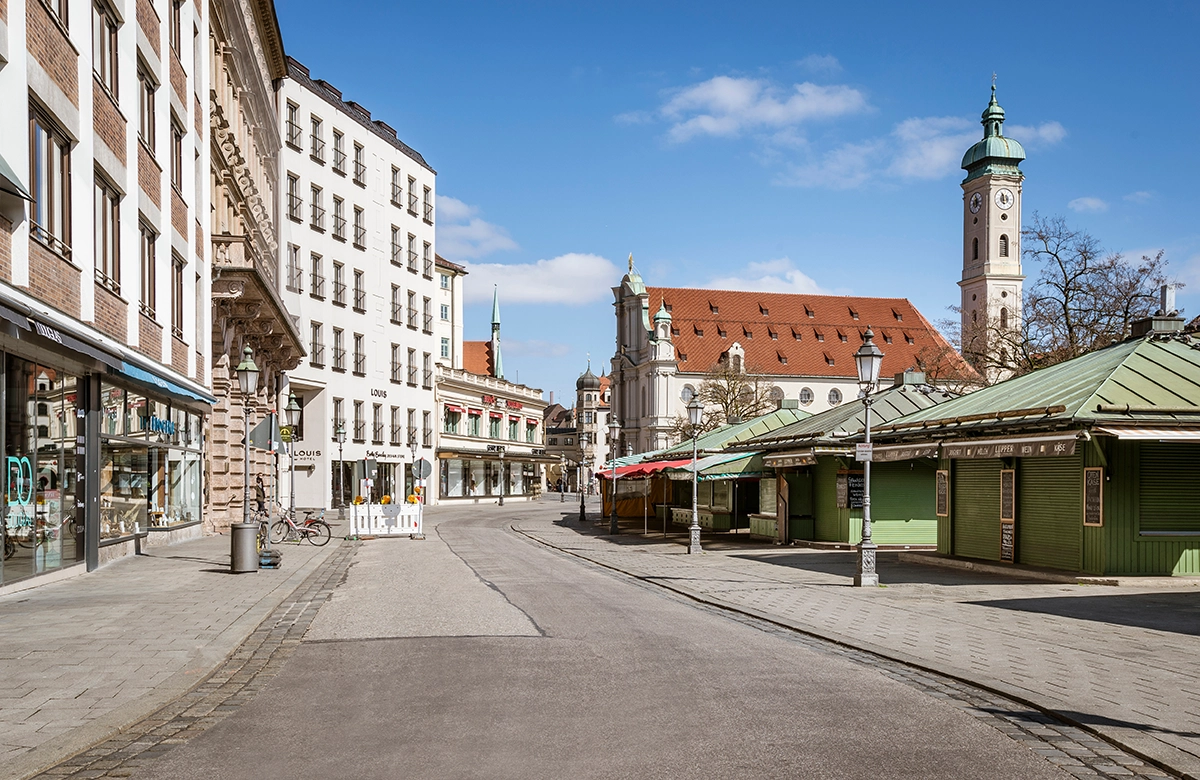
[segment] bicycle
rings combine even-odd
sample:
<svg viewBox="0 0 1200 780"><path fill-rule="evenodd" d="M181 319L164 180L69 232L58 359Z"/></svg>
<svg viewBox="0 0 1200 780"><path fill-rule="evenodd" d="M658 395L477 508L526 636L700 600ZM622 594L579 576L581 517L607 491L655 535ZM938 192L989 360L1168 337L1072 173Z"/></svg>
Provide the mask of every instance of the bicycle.
<svg viewBox="0 0 1200 780"><path fill-rule="evenodd" d="M330 526L324 521L324 509L315 514L311 511L307 512L305 518L302 523L297 524L292 516L285 512L281 518L270 525L269 534L269 541L276 544L288 541L295 541L298 545L302 539L307 541L315 546L323 546L330 540L332 533Z"/></svg>
<svg viewBox="0 0 1200 780"><path fill-rule="evenodd" d="M269 546L268 538L270 521L270 513L265 509L260 510L254 510L251 515L252 522L257 523L258 527L256 536L257 550L261 553L263 549Z"/></svg>

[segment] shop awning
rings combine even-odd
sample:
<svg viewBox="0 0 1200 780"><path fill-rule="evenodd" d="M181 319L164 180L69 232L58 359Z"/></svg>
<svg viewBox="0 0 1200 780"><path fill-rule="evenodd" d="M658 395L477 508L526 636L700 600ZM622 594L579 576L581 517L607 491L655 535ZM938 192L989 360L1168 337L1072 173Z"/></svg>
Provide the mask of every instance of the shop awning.
<svg viewBox="0 0 1200 780"><path fill-rule="evenodd" d="M105 351L98 346L83 340L67 332L56 323L52 324L49 320L43 321L35 316L31 316L26 319L33 334L55 345L59 348L70 350L102 363L118 371L123 371L124 362L114 355Z"/></svg>
<svg viewBox="0 0 1200 780"><path fill-rule="evenodd" d="M1093 432L1115 436L1121 439L1135 440L1196 442L1200 444L1200 429L1153 428L1147 427L1098 427L1093 429Z"/></svg>
<svg viewBox="0 0 1200 780"><path fill-rule="evenodd" d="M165 378L152 373L132 363L124 362L122 368L112 373L118 373L127 378L186 400L199 401L211 405L216 403L216 399L208 395L195 392Z"/></svg>
<svg viewBox="0 0 1200 780"><path fill-rule="evenodd" d="M455 405L450 404L446 404L445 407L446 411L453 413L457 413L461 414L467 411L463 407Z"/></svg>
<svg viewBox="0 0 1200 780"><path fill-rule="evenodd" d="M32 201L33 199L30 194L21 184L20 180L4 158L0 155L0 191L1 191L25 200Z"/></svg>
<svg viewBox="0 0 1200 780"><path fill-rule="evenodd" d="M952 459L989 459L1009 457L1034 457L1065 456L1074 455L1077 439L1077 432L1073 432L1041 436L969 441L942 442L942 453L944 457Z"/></svg>
<svg viewBox="0 0 1200 780"><path fill-rule="evenodd" d="M518 421L522 418L518 415L510 415L509 418L512 421Z"/></svg>
<svg viewBox="0 0 1200 780"><path fill-rule="evenodd" d="M938 453L938 445L933 442L928 444L908 445L895 445L883 446L875 445L872 450L872 462L889 462L911 460L922 458L936 458Z"/></svg>
<svg viewBox="0 0 1200 780"><path fill-rule="evenodd" d="M475 409L473 408L468 410L468 414L471 416L482 416L482 409Z"/></svg>
<svg viewBox="0 0 1200 780"><path fill-rule="evenodd" d="M26 331L30 330L29 320L27 316L5 305L0 304L0 318L9 322Z"/></svg>
<svg viewBox="0 0 1200 780"><path fill-rule="evenodd" d="M534 427L538 425L537 419L527 418L526 422L527 426Z"/></svg>
<svg viewBox="0 0 1200 780"><path fill-rule="evenodd" d="M503 414L499 412L489 412L489 418L494 419L503 419Z"/></svg>
<svg viewBox="0 0 1200 780"><path fill-rule="evenodd" d="M816 458L812 449L799 451L775 453L764 456L763 462L766 467L775 468L786 468L816 465Z"/></svg>
<svg viewBox="0 0 1200 780"><path fill-rule="evenodd" d="M710 480L750 478L761 476L763 467L763 456L756 451L746 453L725 453L708 456L697 461L698 480ZM668 469L666 473L669 479L686 481L691 479L692 465L689 460L684 466Z"/></svg>
<svg viewBox="0 0 1200 780"><path fill-rule="evenodd" d="M616 478L645 477L662 471L666 469L686 464L690 467L691 459L661 461L638 463L616 468ZM596 471L597 476L607 479L611 479L613 475L612 468Z"/></svg>

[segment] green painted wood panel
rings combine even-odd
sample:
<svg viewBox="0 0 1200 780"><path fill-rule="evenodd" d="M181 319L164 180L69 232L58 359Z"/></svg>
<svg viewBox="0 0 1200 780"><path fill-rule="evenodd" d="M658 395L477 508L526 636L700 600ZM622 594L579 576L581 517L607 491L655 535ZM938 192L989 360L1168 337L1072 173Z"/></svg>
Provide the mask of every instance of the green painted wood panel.
<svg viewBox="0 0 1200 780"><path fill-rule="evenodd" d="M934 483L936 467L931 459L915 460L872 464L871 489L873 529L873 540L878 544L932 545L936 543L937 535Z"/></svg>
<svg viewBox="0 0 1200 780"><path fill-rule="evenodd" d="M1143 534L1164 533L1200 533L1200 446L1178 443L1145 442L1140 445L1139 474L1139 532Z"/></svg>
<svg viewBox="0 0 1200 780"><path fill-rule="evenodd" d="M953 525L953 555L999 561L1000 549L1000 532L999 513L1000 491L999 487L1001 464L1000 460L955 460L952 472L951 498Z"/></svg>
<svg viewBox="0 0 1200 780"><path fill-rule="evenodd" d="M839 466L837 459L830 457L822 457L810 470L813 476L814 538L819 541L849 542L849 510L837 507L836 496L836 479Z"/></svg>
<svg viewBox="0 0 1200 780"><path fill-rule="evenodd" d="M1020 458L1016 471L1017 512L1016 525L1017 563L1077 571L1082 566L1082 496L1083 462L1080 454L1068 457Z"/></svg>
<svg viewBox="0 0 1200 780"><path fill-rule="evenodd" d="M1091 574L1105 574L1108 563L1108 545L1107 547L1111 495L1108 482L1103 483L1104 525L1100 527L1088 526L1082 526L1082 571ZM1083 445L1084 467L1104 467L1106 480L1110 473L1105 464L1109 455L1107 451L1109 444L1115 440L1105 437L1096 437L1090 443Z"/></svg>
<svg viewBox="0 0 1200 780"><path fill-rule="evenodd" d="M953 503L954 491L951 483L950 497L951 501L949 508L950 516L937 518L937 550L940 554L947 555L952 554L952 529ZM952 469L952 461L940 457L936 468L948 471ZM936 487L931 487L931 491L935 491ZM936 504L936 494L933 499Z"/></svg>
<svg viewBox="0 0 1200 780"><path fill-rule="evenodd" d="M937 533L937 522L931 518L927 519L890 520L872 521L872 536L874 543L882 545L932 545L936 543Z"/></svg>

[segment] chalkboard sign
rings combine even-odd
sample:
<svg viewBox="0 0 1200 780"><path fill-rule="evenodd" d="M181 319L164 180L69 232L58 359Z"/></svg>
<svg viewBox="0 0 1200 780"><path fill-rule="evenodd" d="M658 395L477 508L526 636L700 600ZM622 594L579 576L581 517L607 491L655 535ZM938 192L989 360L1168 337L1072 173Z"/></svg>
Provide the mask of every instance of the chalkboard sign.
<svg viewBox="0 0 1200 780"><path fill-rule="evenodd" d="M1002 470L1000 473L1000 517L1001 521L1011 521L1015 520L1015 470Z"/></svg>
<svg viewBox="0 0 1200 780"><path fill-rule="evenodd" d="M1008 521L1002 521L1000 525L1000 560L1003 562L1013 563L1015 551L1015 523Z"/></svg>
<svg viewBox="0 0 1200 780"><path fill-rule="evenodd" d="M949 470L938 470L936 473L936 516L941 517L949 517Z"/></svg>
<svg viewBox="0 0 1200 780"><path fill-rule="evenodd" d="M863 473L847 473L848 503L849 508L854 509L862 509L864 505L865 485L865 481Z"/></svg>
<svg viewBox="0 0 1200 780"><path fill-rule="evenodd" d="M1103 468L1096 467L1094 468L1085 468L1084 493L1084 517L1083 521L1085 526L1103 526Z"/></svg>
<svg viewBox="0 0 1200 780"><path fill-rule="evenodd" d="M846 508L848 505L848 489L847 474L843 473L839 473L836 477L835 485L836 491L836 506L839 508Z"/></svg>

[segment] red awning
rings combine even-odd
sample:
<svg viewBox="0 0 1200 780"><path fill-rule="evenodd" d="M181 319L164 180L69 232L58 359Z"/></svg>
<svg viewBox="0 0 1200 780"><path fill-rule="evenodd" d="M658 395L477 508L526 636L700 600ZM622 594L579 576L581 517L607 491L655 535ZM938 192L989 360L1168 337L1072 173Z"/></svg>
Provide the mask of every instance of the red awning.
<svg viewBox="0 0 1200 780"><path fill-rule="evenodd" d="M445 407L448 412L463 414L466 410L462 407L456 405L446 404Z"/></svg>
<svg viewBox="0 0 1200 780"><path fill-rule="evenodd" d="M536 427L538 423L538 421L534 419L529 419L527 418L526 422L528 426Z"/></svg>
<svg viewBox="0 0 1200 780"><path fill-rule="evenodd" d="M509 419L513 421L518 421L522 418L518 415L511 415L510 414Z"/></svg>
<svg viewBox="0 0 1200 780"><path fill-rule="evenodd" d="M692 461L688 458L681 460L647 462L618 467L616 471L616 478L644 477L662 471L663 469L690 465ZM598 470L595 475L605 479L612 479L613 472L611 468Z"/></svg>
<svg viewBox="0 0 1200 780"><path fill-rule="evenodd" d="M493 412L489 412L489 417L493 419L503 419L503 414L499 412Z"/></svg>
<svg viewBox="0 0 1200 780"><path fill-rule="evenodd" d="M469 409L468 414L471 416L482 416L482 409Z"/></svg>

